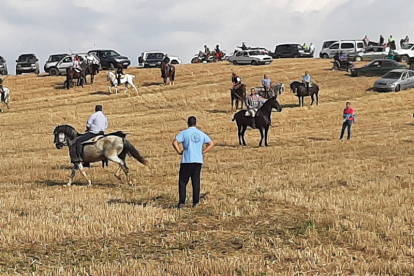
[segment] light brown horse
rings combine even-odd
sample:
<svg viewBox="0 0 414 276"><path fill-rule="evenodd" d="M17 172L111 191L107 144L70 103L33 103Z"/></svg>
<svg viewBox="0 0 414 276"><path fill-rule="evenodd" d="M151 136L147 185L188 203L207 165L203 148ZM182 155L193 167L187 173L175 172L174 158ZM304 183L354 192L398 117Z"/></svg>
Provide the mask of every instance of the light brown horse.
<svg viewBox="0 0 414 276"><path fill-rule="evenodd" d="M246 86L245 84L241 84L241 85L235 88L231 88L230 90L231 96L231 111L233 111L233 106L235 101L235 105L236 111L238 108L238 104L240 100L241 104L241 109L243 109L243 103L245 103L246 97Z"/></svg>
<svg viewBox="0 0 414 276"><path fill-rule="evenodd" d="M119 166L114 176L121 180L119 173L121 169L125 172L128 184L132 185L129 176L129 170L126 164L126 156L130 155L144 165L148 165L148 163L145 159L133 145L129 141L124 138L125 134L121 135L117 133L110 134L92 143L84 142L84 148L82 156L84 163L89 163L109 160L119 164ZM72 147L76 142L76 138L81 135L70 125L59 125L54 130L54 143L57 149L61 149L65 146ZM91 181L85 173L83 165L80 163L75 163L67 186L71 185L77 169L79 169L87 181L89 186L91 185Z"/></svg>
<svg viewBox="0 0 414 276"><path fill-rule="evenodd" d="M165 86L167 83L168 78L170 82L170 85L174 85L175 75L175 67L172 65L166 66L168 65L164 62L162 62L161 65L161 73L163 80Z"/></svg>

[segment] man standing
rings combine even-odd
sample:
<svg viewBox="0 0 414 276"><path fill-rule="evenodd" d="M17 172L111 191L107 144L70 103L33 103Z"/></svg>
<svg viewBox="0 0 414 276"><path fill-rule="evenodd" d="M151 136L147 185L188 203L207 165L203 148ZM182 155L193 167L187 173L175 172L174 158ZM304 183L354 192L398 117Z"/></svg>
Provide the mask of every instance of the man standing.
<svg viewBox="0 0 414 276"><path fill-rule="evenodd" d="M311 44L310 42L309 49L309 50L312 55L315 51L315 47L312 42Z"/></svg>
<svg viewBox="0 0 414 276"><path fill-rule="evenodd" d="M347 140L350 140L351 136L351 131L352 125L354 121L354 110L355 109L351 108L351 104L352 103L348 102L346 103L346 107L343 112L343 123L340 138L340 140L342 140L344 136L345 129L349 130L347 131L348 133Z"/></svg>
<svg viewBox="0 0 414 276"><path fill-rule="evenodd" d="M73 144L70 151L71 159L71 163L79 163L83 161L82 154L82 143L90 139L99 135L103 135L106 130L108 126L108 121L105 115L103 114L101 105L95 105L95 113L92 114L88 120L86 126L86 132L76 139L75 148L76 152L74 153Z"/></svg>
<svg viewBox="0 0 414 276"><path fill-rule="evenodd" d="M196 128L197 119L193 116L190 116L187 122L188 128L180 132L176 137L172 143L173 148L177 151L178 154L182 156L179 173L179 200L178 209L185 207L186 197L186 187L191 176L193 192L193 207L198 206L200 199L200 191L201 181L200 176L203 163L203 155L212 149L214 145L209 136ZM183 150L180 149L179 144L182 142ZM207 147L203 148L203 144L207 144Z"/></svg>

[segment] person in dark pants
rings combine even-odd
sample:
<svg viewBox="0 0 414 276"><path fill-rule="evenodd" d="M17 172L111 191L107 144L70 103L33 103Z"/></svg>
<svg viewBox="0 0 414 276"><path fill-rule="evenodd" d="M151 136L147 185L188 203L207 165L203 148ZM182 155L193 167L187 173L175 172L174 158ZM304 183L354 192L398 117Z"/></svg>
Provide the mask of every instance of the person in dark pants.
<svg viewBox="0 0 414 276"><path fill-rule="evenodd" d="M5 99L5 94L3 86L3 80L4 79L0 78L0 89L1 101L2 103Z"/></svg>
<svg viewBox="0 0 414 276"><path fill-rule="evenodd" d="M118 64L117 68L116 77L117 75L118 86L122 85L121 84L121 78L124 74L123 70L123 66L122 64Z"/></svg>
<svg viewBox="0 0 414 276"><path fill-rule="evenodd" d="M75 145L72 145L70 151L71 163L79 163L83 161L82 154L82 143L90 139L99 135L103 135L106 130L108 126L108 121L105 115L103 114L101 105L95 105L95 113L92 114L88 120L86 126L86 132L76 139Z"/></svg>
<svg viewBox="0 0 414 276"><path fill-rule="evenodd" d="M347 140L350 140L351 136L351 133L352 125L354 121L354 110L351 106L351 104L352 103L348 102L346 103L346 107L343 112L343 123L340 138L340 140L342 140L344 136L345 131L347 128L348 137L347 135Z"/></svg>
<svg viewBox="0 0 414 276"><path fill-rule="evenodd" d="M193 207L198 206L200 199L200 194L201 180L200 176L203 163L203 155L212 149L214 145L209 136L196 128L196 117L190 116L187 122L188 128L180 132L176 137L172 143L173 148L177 151L178 154L182 156L179 173L179 200L178 207L179 209L185 207L186 197L186 187L191 177L193 192ZM180 149L179 144L182 143L183 150ZM207 144L207 147L203 148L203 144Z"/></svg>

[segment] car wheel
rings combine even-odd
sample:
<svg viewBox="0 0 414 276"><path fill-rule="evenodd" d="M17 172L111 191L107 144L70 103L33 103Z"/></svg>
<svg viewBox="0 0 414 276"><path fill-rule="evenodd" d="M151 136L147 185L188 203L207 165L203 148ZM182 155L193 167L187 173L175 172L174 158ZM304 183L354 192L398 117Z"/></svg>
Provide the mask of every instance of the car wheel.
<svg viewBox="0 0 414 276"><path fill-rule="evenodd" d="M367 73L361 71L357 72L357 74L358 77L363 77L367 75L365 74Z"/></svg>
<svg viewBox="0 0 414 276"><path fill-rule="evenodd" d="M170 64L176 65L179 63L175 60L174 60L170 62L172 63Z"/></svg>
<svg viewBox="0 0 414 276"><path fill-rule="evenodd" d="M414 64L410 64L409 69L414 70Z"/></svg>
<svg viewBox="0 0 414 276"><path fill-rule="evenodd" d="M280 55L276 55L276 59L280 59L282 57Z"/></svg>
<svg viewBox="0 0 414 276"><path fill-rule="evenodd" d="M144 63L144 68L149 68L149 65L145 64Z"/></svg>
<svg viewBox="0 0 414 276"><path fill-rule="evenodd" d="M238 65L238 63L235 59L233 62L234 65Z"/></svg>
<svg viewBox="0 0 414 276"><path fill-rule="evenodd" d="M256 60L252 60L251 63L251 65L255 65L254 66L258 64Z"/></svg>
<svg viewBox="0 0 414 276"><path fill-rule="evenodd" d="M52 76L58 76L59 75L59 71L55 68L50 68L49 71L49 75Z"/></svg>
<svg viewBox="0 0 414 276"><path fill-rule="evenodd" d="M404 55L400 57L401 61L404 62L408 62L409 58L408 56Z"/></svg>
<svg viewBox="0 0 414 276"><path fill-rule="evenodd" d="M298 54L294 54L293 57L294 58L298 58L299 57Z"/></svg>
<svg viewBox="0 0 414 276"><path fill-rule="evenodd" d="M358 56L355 58L355 61L359 61L357 62L362 61L362 57Z"/></svg>
<svg viewBox="0 0 414 276"><path fill-rule="evenodd" d="M40 72L37 68L34 72L35 74L39 74Z"/></svg>
<svg viewBox="0 0 414 276"><path fill-rule="evenodd" d="M397 85L395 88L395 92L399 92L401 89L400 85Z"/></svg>
<svg viewBox="0 0 414 276"><path fill-rule="evenodd" d="M16 70L16 75L21 75L22 73L23 72L17 71Z"/></svg>
<svg viewBox="0 0 414 276"><path fill-rule="evenodd" d="M329 57L327 54L323 54L322 57L324 59L328 59Z"/></svg>

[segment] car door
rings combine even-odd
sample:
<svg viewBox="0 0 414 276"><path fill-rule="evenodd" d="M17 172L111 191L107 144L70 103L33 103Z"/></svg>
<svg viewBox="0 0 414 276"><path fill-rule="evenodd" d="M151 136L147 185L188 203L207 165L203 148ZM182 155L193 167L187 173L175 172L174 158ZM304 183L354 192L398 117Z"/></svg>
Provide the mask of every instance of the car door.
<svg viewBox="0 0 414 276"><path fill-rule="evenodd" d="M293 57L292 52L293 50L292 45L285 45L284 48L283 57L288 58L289 58Z"/></svg>
<svg viewBox="0 0 414 276"><path fill-rule="evenodd" d="M66 69L73 66L72 56L68 56L63 59L63 60L62 59L58 65L58 69L61 74L66 74Z"/></svg>
<svg viewBox="0 0 414 276"><path fill-rule="evenodd" d="M366 60L372 60L376 59L375 56L375 51L374 47L368 47L363 50L364 52L363 59Z"/></svg>
<svg viewBox="0 0 414 276"><path fill-rule="evenodd" d="M408 71L408 78L407 89L412 88L414 88L414 72L412 71Z"/></svg>
<svg viewBox="0 0 414 276"><path fill-rule="evenodd" d="M251 63L249 61L249 55L247 51L246 51L242 53L241 62L241 64L247 64Z"/></svg>
<svg viewBox="0 0 414 276"><path fill-rule="evenodd" d="M333 43L329 48L327 51L327 53L329 57L333 57L338 51L339 53L339 49L340 43Z"/></svg>
<svg viewBox="0 0 414 276"><path fill-rule="evenodd" d="M384 60L381 65L380 68L380 74L382 74L382 75L392 70L397 68L395 63L389 60Z"/></svg>
<svg viewBox="0 0 414 276"><path fill-rule="evenodd" d="M381 72L382 68L381 70L382 61L380 60L372 63L368 66L367 67L365 71L367 77L368 76L373 76L384 75Z"/></svg>
<svg viewBox="0 0 414 276"><path fill-rule="evenodd" d="M101 62L101 66L104 68L108 68L109 66L108 60L107 53L106 51L99 51L98 54L99 54L99 58Z"/></svg>

